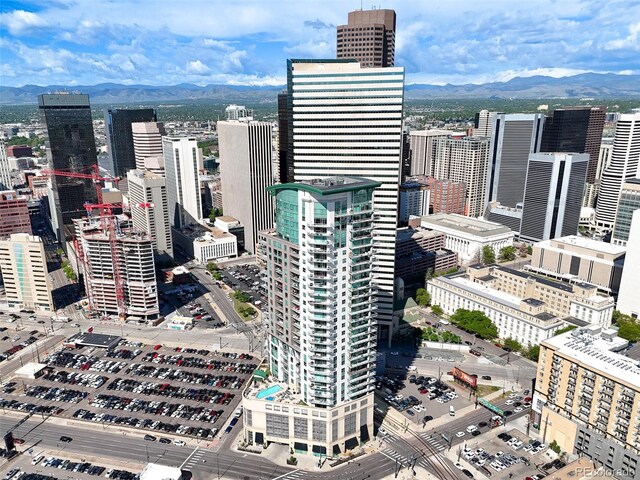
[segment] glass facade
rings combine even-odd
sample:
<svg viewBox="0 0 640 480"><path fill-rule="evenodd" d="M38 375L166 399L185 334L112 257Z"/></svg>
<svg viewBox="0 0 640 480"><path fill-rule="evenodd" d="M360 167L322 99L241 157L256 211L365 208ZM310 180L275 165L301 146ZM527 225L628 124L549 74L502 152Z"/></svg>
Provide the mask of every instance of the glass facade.
<svg viewBox="0 0 640 480"><path fill-rule="evenodd" d="M105 110L105 128L107 136L107 142L113 168L112 173L119 177L125 177L128 171L136 168L135 157L131 124L137 122L157 122L156 110L150 109L109 109Z"/></svg>

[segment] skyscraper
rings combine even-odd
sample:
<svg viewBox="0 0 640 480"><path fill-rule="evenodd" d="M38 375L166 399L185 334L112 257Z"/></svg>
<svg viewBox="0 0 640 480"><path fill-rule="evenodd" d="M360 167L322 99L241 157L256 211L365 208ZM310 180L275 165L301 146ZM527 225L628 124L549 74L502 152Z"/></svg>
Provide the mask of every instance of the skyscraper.
<svg viewBox="0 0 640 480"><path fill-rule="evenodd" d="M640 209L633 211L631 220L627 245L627 251L621 279L618 300L616 307L623 314L630 315L635 318L640 318L640 296L638 293L638 286L640 283L640 271L637 266L640 265Z"/></svg>
<svg viewBox="0 0 640 480"><path fill-rule="evenodd" d="M89 174L97 170L97 155L89 99L87 94L43 94L38 96L40 113L47 127L47 149L50 167L54 170ZM84 206L85 202L95 203L97 199L95 185L91 179L73 178L60 175L52 175L52 209L56 219L54 223L58 240L64 243L73 233L73 218L80 218L86 214Z"/></svg>
<svg viewBox="0 0 640 480"><path fill-rule="evenodd" d="M471 137L457 138L439 137L434 140L432 175L437 179L457 182L466 184L465 214L474 217L482 216L486 203L487 174L490 140L484 137Z"/></svg>
<svg viewBox="0 0 640 480"><path fill-rule="evenodd" d="M0 139L0 191L12 190L12 184L10 172L10 168L7 156L4 140Z"/></svg>
<svg viewBox="0 0 640 480"><path fill-rule="evenodd" d="M451 135L452 131L440 130L417 130L409 132L409 175L414 176L423 175L434 176L433 169L433 144L436 139L447 138Z"/></svg>
<svg viewBox="0 0 640 480"><path fill-rule="evenodd" d="M156 252L165 253L173 257L172 237L166 183L166 178L153 172L137 170L130 170L127 174L128 185L132 219L135 229L145 232L151 237ZM152 206L140 206L145 204L152 204Z"/></svg>
<svg viewBox="0 0 640 480"><path fill-rule="evenodd" d="M288 95L286 91L278 94L278 145L279 179L280 183L289 183L294 181L292 155L289 150L290 143L289 132L289 123L290 111L288 103Z"/></svg>
<svg viewBox="0 0 640 480"><path fill-rule="evenodd" d="M546 118L540 148L540 152L564 152L585 153L589 154L589 162L587 171L586 182L592 184L596 182L596 174L606 110L605 106L593 107L567 107L554 110L552 116Z"/></svg>
<svg viewBox="0 0 640 480"><path fill-rule="evenodd" d="M636 177L640 161L640 114L622 114L616 124L613 147L609 165L604 170L601 176L598 199L596 209L596 219L597 227L602 230L609 230L613 228L616 217L622 184L627 181Z"/></svg>
<svg viewBox="0 0 640 480"><path fill-rule="evenodd" d="M19 195L13 190L7 191L0 191L0 239L6 238L12 234L23 233L32 234L32 230L27 203L28 198L24 195Z"/></svg>
<svg viewBox="0 0 640 480"><path fill-rule="evenodd" d="M288 60L288 92L292 108L292 120L288 126L293 158L295 181L303 181L338 175L363 177L382 183L374 195L375 221L373 238L374 264L374 283L377 289L378 319L382 335L387 338L392 337L395 249L401 150L404 73L404 68L362 68L358 62L335 60Z"/></svg>
<svg viewBox="0 0 640 480"><path fill-rule="evenodd" d="M377 10L357 10L348 13L348 25L341 25L337 27L337 59L351 59L359 61L362 67L394 67L396 16L395 11L387 9Z"/></svg>
<svg viewBox="0 0 640 480"><path fill-rule="evenodd" d="M611 243L619 245L626 245L629 238L629 234L631 227L631 223L634 211L640 209L640 178L635 178L629 180L622 185L617 213Z"/></svg>
<svg viewBox="0 0 640 480"><path fill-rule="evenodd" d="M492 129L495 117L498 115L498 112L490 111L486 110L482 110L476 114L474 125L475 129L474 136L491 138L492 134Z"/></svg>
<svg viewBox="0 0 640 480"><path fill-rule="evenodd" d="M273 200L266 189L273 184L272 165L272 149L271 144L272 130L270 122L262 122L218 121L217 125L223 208L224 214L239 220L244 227L245 249L252 253L256 252L255 247L258 240L258 232L272 227L274 216Z"/></svg>
<svg viewBox="0 0 640 480"><path fill-rule="evenodd" d="M581 203L588 161L588 154L554 153L537 153L529 156L520 229L520 238L529 241L541 241L576 234L580 217Z"/></svg>
<svg viewBox="0 0 640 480"><path fill-rule="evenodd" d="M139 122L156 122L157 119L155 109L147 108L149 109L105 109L105 130L108 149L112 161L113 169L113 174L118 177L126 177L128 171L136 168L136 164L132 130L132 123Z"/></svg>
<svg viewBox="0 0 640 480"><path fill-rule="evenodd" d="M150 170L156 173L163 173L164 167L162 141L162 137L166 135L166 131L162 122L143 122L139 123L135 122L131 126L134 150L135 168L139 170Z"/></svg>
<svg viewBox="0 0 640 480"><path fill-rule="evenodd" d="M196 224L201 222L203 218L198 170L198 158L199 152L196 137L163 137L163 151L166 174L167 195L169 208L169 214L171 225L177 229L181 229L191 224Z"/></svg>
<svg viewBox="0 0 640 480"><path fill-rule="evenodd" d="M45 254L45 248L41 238L27 233L15 233L6 239L0 240L0 269L2 273L6 295L6 300L10 308L28 308L49 311L53 311L52 289L47 268L47 258Z"/></svg>
<svg viewBox="0 0 640 480"><path fill-rule="evenodd" d="M334 177L289 184L277 184L268 189L276 198L276 229L261 233L261 242L265 244L267 264L268 315L266 325L269 369L274 378L288 386L289 401L275 397L266 399L258 391L246 395L243 401L246 417L251 419L245 429L245 439L259 443L283 440L296 449L330 456L345 450L345 446L368 440L372 436L376 332L372 299L372 264L373 192L381 183L360 178ZM282 404L301 408L283 408ZM290 419L294 429L289 430Z"/></svg>
<svg viewBox="0 0 640 480"><path fill-rule="evenodd" d="M486 197L487 202L498 202L505 207L515 207L523 201L525 185L525 173L530 155L539 151L543 128L544 114L497 114L493 121L492 127L487 178Z"/></svg>

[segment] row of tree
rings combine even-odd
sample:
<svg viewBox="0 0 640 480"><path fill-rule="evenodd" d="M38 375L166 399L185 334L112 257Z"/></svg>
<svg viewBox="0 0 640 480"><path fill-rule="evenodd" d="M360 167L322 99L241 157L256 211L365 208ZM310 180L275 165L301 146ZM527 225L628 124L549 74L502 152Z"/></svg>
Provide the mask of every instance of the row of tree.
<svg viewBox="0 0 640 480"><path fill-rule="evenodd" d="M521 243L517 248L514 246L506 246L500 249L498 255L498 261L503 262L511 261L515 260L517 255L523 258L532 254L532 246ZM484 264L491 264L496 262L496 256L492 247L486 245L479 251L479 256L476 260Z"/></svg>

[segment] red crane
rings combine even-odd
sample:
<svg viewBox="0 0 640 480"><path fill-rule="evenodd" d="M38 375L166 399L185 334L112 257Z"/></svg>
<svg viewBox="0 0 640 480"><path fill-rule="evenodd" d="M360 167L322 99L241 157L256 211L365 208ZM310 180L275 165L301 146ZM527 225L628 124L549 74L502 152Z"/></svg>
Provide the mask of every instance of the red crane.
<svg viewBox="0 0 640 480"><path fill-rule="evenodd" d="M74 172L59 170L42 169L41 172L48 175L62 176L63 177L72 178L91 179L96 186L97 202L99 204L103 204L102 189L101 181L112 181L116 183L120 180L116 178L105 177L100 175L98 165L89 167L94 171L90 173Z"/></svg>

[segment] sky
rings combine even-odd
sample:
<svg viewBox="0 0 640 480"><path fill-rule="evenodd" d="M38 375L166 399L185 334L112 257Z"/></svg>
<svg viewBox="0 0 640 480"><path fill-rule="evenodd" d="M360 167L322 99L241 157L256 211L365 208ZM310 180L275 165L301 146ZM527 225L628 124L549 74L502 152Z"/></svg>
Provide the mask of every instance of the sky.
<svg viewBox="0 0 640 480"><path fill-rule="evenodd" d="M108 82L129 84L172 85L183 83L206 84L279 85L286 83L286 58L335 58L335 30L337 25L347 24L347 12L361 8L361 0L38 0L25 1L1 0L0 8L0 86L47 85L91 85ZM630 74L640 74L640 0L393 0L379 1L374 4L363 0L362 8L392 8L397 12L396 65L405 67L407 83L447 84L484 83L534 75L565 76L588 72Z"/></svg>

